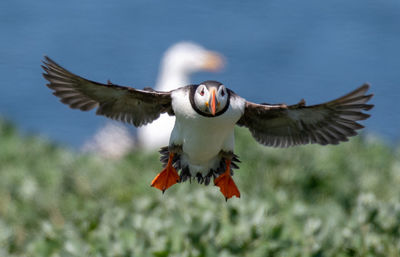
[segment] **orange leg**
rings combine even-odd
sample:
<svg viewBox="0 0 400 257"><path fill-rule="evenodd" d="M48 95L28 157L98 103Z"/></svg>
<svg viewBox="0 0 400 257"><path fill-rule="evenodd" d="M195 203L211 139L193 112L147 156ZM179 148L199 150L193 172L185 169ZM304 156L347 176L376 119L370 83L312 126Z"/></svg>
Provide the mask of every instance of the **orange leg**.
<svg viewBox="0 0 400 257"><path fill-rule="evenodd" d="M176 170L172 165L172 162L174 154L170 152L168 162L166 166L153 180L151 184L151 186L156 188L160 190L164 193L166 189L167 189L176 183L180 180L180 178Z"/></svg>
<svg viewBox="0 0 400 257"><path fill-rule="evenodd" d="M234 196L240 198L240 193L235 183L230 174L230 168L231 160L226 160L226 169L224 173L214 180L215 185L219 187L222 194L224 195L226 200Z"/></svg>

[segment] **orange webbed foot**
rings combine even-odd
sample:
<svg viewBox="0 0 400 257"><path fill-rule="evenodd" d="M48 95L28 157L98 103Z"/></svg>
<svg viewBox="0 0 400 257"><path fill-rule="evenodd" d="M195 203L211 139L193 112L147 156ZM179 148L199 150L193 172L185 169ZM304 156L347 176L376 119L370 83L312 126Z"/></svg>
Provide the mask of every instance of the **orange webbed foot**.
<svg viewBox="0 0 400 257"><path fill-rule="evenodd" d="M219 187L221 192L225 197L226 201L230 198L234 196L240 198L240 193L235 183L230 174L230 166L231 162L230 160L226 160L226 169L224 173L214 180L215 185Z"/></svg>
<svg viewBox="0 0 400 257"><path fill-rule="evenodd" d="M170 153L167 165L166 166L153 180L151 184L151 186L156 188L160 190L164 193L167 189L178 182L179 182L180 178L176 170L172 165L172 162L174 154Z"/></svg>

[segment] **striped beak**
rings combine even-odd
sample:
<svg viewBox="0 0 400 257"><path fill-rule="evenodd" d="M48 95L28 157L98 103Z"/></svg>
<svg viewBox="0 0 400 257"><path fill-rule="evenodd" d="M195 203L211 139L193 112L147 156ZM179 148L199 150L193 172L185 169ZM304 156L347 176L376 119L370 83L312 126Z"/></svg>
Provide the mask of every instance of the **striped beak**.
<svg viewBox="0 0 400 257"><path fill-rule="evenodd" d="M216 91L217 90L213 89L211 91L211 97L209 107L208 105L211 114L214 116L216 112L217 101L216 96Z"/></svg>

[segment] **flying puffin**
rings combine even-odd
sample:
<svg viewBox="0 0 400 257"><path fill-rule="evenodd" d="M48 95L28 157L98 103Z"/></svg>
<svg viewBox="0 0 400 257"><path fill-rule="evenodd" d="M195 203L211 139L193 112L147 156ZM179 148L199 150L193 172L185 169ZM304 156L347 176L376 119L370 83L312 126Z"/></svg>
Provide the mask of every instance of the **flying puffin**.
<svg viewBox="0 0 400 257"><path fill-rule="evenodd" d="M219 187L226 200L234 196L240 197L240 193L233 179L233 169L237 168L238 157L234 153L234 125L247 127L256 141L266 146L285 147L313 143L324 145L337 144L357 134L356 130L364 127L355 121L367 119L370 115L362 112L372 109L373 105L367 103L374 94L367 94L370 85L365 84L344 96L322 104L307 106L303 99L296 105L274 104L258 104L247 101L217 81L205 81L199 84L185 86L166 92L157 91L147 87L142 90L110 83L104 84L85 79L66 70L47 57L43 60L44 78L49 81L47 85L60 100L74 109L85 111L97 108L96 113L112 119L132 124L137 127L150 123L164 113L177 117L170 137L169 145L161 149L161 160L164 164L164 169L151 181L151 186L164 191L176 183L185 181L193 178L207 186L213 178L215 185Z"/></svg>

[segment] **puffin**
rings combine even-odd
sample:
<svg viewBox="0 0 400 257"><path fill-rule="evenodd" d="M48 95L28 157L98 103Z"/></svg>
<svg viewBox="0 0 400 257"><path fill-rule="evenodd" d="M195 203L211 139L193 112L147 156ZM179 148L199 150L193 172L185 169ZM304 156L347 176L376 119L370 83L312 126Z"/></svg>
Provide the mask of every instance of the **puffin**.
<svg viewBox="0 0 400 257"><path fill-rule="evenodd" d="M357 135L357 131L365 127L356 121L367 119L371 115L364 113L375 106L367 103L374 95L366 93L371 87L366 83L353 91L337 99L320 104L307 106L304 100L292 105L281 104L255 103L246 100L220 82L211 80L184 86L168 91L158 91L148 87L141 89L114 84L110 82L104 84L86 79L74 74L63 68L46 55L43 61L44 77L48 82L47 86L60 101L73 109L88 111L96 108L96 114L139 127L152 122L165 113L175 117L175 123L169 139L169 144L160 150L163 169L151 182L151 186L163 192L175 184L194 179L199 183L210 184L211 179L227 200L234 196L240 198L240 192L233 179L233 169L238 169L239 158L234 152L234 129L236 125L246 127L258 143L273 147L288 147L307 144L334 145L344 141L348 141L349 137Z"/></svg>

